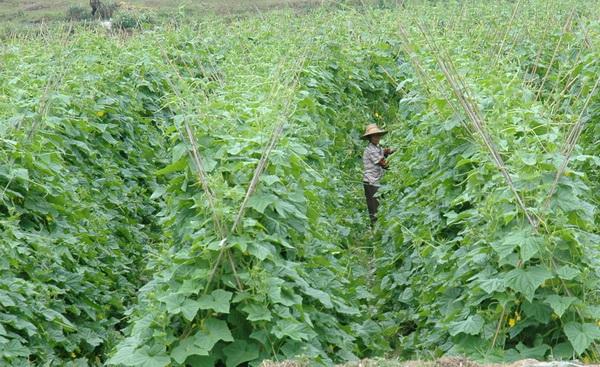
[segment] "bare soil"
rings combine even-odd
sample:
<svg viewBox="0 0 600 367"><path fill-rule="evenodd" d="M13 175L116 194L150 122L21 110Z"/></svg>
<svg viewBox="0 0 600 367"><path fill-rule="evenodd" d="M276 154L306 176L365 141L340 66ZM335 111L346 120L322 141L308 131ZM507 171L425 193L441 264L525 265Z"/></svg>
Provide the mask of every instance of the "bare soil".
<svg viewBox="0 0 600 367"><path fill-rule="evenodd" d="M338 367L572 367L583 366L583 364L576 362L557 362L544 362L533 359L528 359L522 360L509 364L481 364L462 357L445 357L432 361L421 361L417 360L409 361L404 361L384 359L366 360L339 365ZM267 361L262 363L261 367L308 367L311 365L306 362L296 362L292 361L274 362ZM600 367L600 365L586 365L586 367Z"/></svg>

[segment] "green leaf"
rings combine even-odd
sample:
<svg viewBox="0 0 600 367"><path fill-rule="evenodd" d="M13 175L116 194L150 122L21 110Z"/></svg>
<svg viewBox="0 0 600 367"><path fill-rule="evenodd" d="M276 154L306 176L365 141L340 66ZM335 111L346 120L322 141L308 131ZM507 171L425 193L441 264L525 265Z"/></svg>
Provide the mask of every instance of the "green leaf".
<svg viewBox="0 0 600 367"><path fill-rule="evenodd" d="M579 356L596 340L600 338L600 329L597 325L588 323L584 324L576 322L568 322L564 327L564 332L575 351Z"/></svg>
<svg viewBox="0 0 600 367"><path fill-rule="evenodd" d="M189 321L193 321L200 307L200 303L198 301L190 300L186 300L182 306L181 307L181 311L184 317Z"/></svg>
<svg viewBox="0 0 600 367"><path fill-rule="evenodd" d="M551 319L552 313L552 309L547 305L536 300L533 302L524 301L522 305L522 310L524 314L528 319L532 319L539 322L543 324L547 324Z"/></svg>
<svg viewBox="0 0 600 367"><path fill-rule="evenodd" d="M265 183L265 185L270 186L277 182L281 182L279 177L278 176L270 175L264 175L262 176L261 177L261 182Z"/></svg>
<svg viewBox="0 0 600 367"><path fill-rule="evenodd" d="M139 366L144 367L148 366L155 367L163 367L170 364L171 360L168 356L164 355L152 354L150 348L145 346L136 350L132 343L127 343L121 348L119 348L118 353L107 361L107 365Z"/></svg>
<svg viewBox="0 0 600 367"><path fill-rule="evenodd" d="M331 297L326 293L322 291L309 287L307 287L301 290L308 295L318 300L327 308L333 308L333 305L331 301Z"/></svg>
<svg viewBox="0 0 600 367"><path fill-rule="evenodd" d="M265 305L252 303L245 306L240 310L248 314L247 320L252 321L262 321L260 320L269 321L272 319L271 313Z"/></svg>
<svg viewBox="0 0 600 367"><path fill-rule="evenodd" d="M229 329L227 324L225 321L212 318L208 318L205 323L205 327L208 333L208 336L215 339L224 341L229 342L233 342L234 340Z"/></svg>
<svg viewBox="0 0 600 367"><path fill-rule="evenodd" d="M569 342L564 342L557 345L555 345L552 349L552 355L554 360L569 360L574 359L575 355L573 354L575 354L574 350L572 346Z"/></svg>
<svg viewBox="0 0 600 367"><path fill-rule="evenodd" d="M78 333L80 338L81 337L85 342L93 347L96 347L102 344L103 340L99 335L92 330L87 328L80 328L79 333Z"/></svg>
<svg viewBox="0 0 600 367"><path fill-rule="evenodd" d="M521 155L521 159L525 165L531 166L535 165L537 161L536 159L536 155L532 153L526 153Z"/></svg>
<svg viewBox="0 0 600 367"><path fill-rule="evenodd" d="M529 236L525 238L519 244L520 249L520 253L522 261L525 262L532 258L538 253L540 249L543 244L543 239L540 237L533 236Z"/></svg>
<svg viewBox="0 0 600 367"><path fill-rule="evenodd" d="M492 247L496 252L499 256L500 260L508 256L513 253L513 252L517 246L517 242L511 241L507 241L505 238L505 240L497 242L491 243Z"/></svg>
<svg viewBox="0 0 600 367"><path fill-rule="evenodd" d="M150 200L153 200L161 197L166 193L167 189L167 187L163 186L157 186L155 190L150 197Z"/></svg>
<svg viewBox="0 0 600 367"><path fill-rule="evenodd" d="M280 199L275 202L274 207L277 212L281 217L286 218L288 217L287 214L291 214L291 215L304 220L308 218L295 207L291 202L285 201Z"/></svg>
<svg viewBox="0 0 600 367"><path fill-rule="evenodd" d="M449 329L450 335L455 336L461 333L472 335L478 335L481 331L483 327L484 323L484 319L479 315L473 315L462 321L456 321L450 324Z"/></svg>
<svg viewBox="0 0 600 367"><path fill-rule="evenodd" d="M552 278L552 274L546 269L540 266L525 269L518 268L507 273L507 283L510 288L523 294L528 301L532 301L535 291L548 279Z"/></svg>
<svg viewBox="0 0 600 367"><path fill-rule="evenodd" d="M293 319L282 319L277 321L276 325L273 327L272 332L277 338L281 339L287 336L292 339L298 341L304 341L309 340L311 335L307 331L308 326L304 323L299 322Z"/></svg>
<svg viewBox="0 0 600 367"><path fill-rule="evenodd" d="M194 335L183 340L173 349L171 353L171 357L179 364L183 364L188 357L194 355L203 355L208 356L209 350L200 349L196 344L197 342L197 334Z"/></svg>
<svg viewBox="0 0 600 367"><path fill-rule="evenodd" d="M5 292L4 291L0 291L0 305L1 305L5 307L11 307L16 305L12 298Z"/></svg>
<svg viewBox="0 0 600 367"><path fill-rule="evenodd" d="M506 282L502 279L497 278L494 278L490 279L486 279L482 281L479 283L479 287L487 293L490 294L497 291L501 292L505 290L506 288Z"/></svg>
<svg viewBox="0 0 600 367"><path fill-rule="evenodd" d="M544 360L546 355L550 348L547 344L543 344L535 346L530 348L526 346L521 342L515 347L519 352L519 359L531 359Z"/></svg>
<svg viewBox="0 0 600 367"><path fill-rule="evenodd" d="M217 289L209 295L204 295L199 298L198 303L199 308L204 310L211 309L217 312L226 314L229 313L230 303L233 293L219 289Z"/></svg>
<svg viewBox="0 0 600 367"><path fill-rule="evenodd" d="M568 265L566 265L556 270L556 272L559 278L566 280L571 280L577 277L581 272L579 269L572 267Z"/></svg>
<svg viewBox="0 0 600 367"><path fill-rule="evenodd" d="M183 364L188 357L193 355L208 356L216 343L220 341L232 342L234 340L228 327L226 322L218 319L210 318L205 321L204 330L199 331L192 336L181 341L171 352L171 357L178 363Z"/></svg>
<svg viewBox="0 0 600 367"><path fill-rule="evenodd" d="M28 357L32 352L20 342L17 340L12 340L4 345L0 345L0 357L3 357L9 360L16 357Z"/></svg>
<svg viewBox="0 0 600 367"><path fill-rule="evenodd" d="M169 165L157 171L156 170L156 175L160 176L165 175L176 172L181 171L187 167L187 161L184 156L183 158L182 158L176 162Z"/></svg>
<svg viewBox="0 0 600 367"><path fill-rule="evenodd" d="M582 307L582 313L584 317L589 318L596 319L596 320L600 319L600 306L596 305L586 304Z"/></svg>
<svg viewBox="0 0 600 367"><path fill-rule="evenodd" d="M528 227L511 233L499 241L492 243L492 247L498 254L500 259L504 259L513 253L518 246L520 250L520 255L523 262L527 261L537 254L543 242L543 238L533 233Z"/></svg>
<svg viewBox="0 0 600 367"><path fill-rule="evenodd" d="M150 367L164 367L170 364L171 360L169 356L163 355L149 355L149 347L146 346L141 348L135 352L135 360L136 366Z"/></svg>
<svg viewBox="0 0 600 367"><path fill-rule="evenodd" d="M578 301L578 298L574 297L565 297L557 295L551 295L546 298L545 302L550 305L556 314L561 318L564 313L574 302Z"/></svg>
<svg viewBox="0 0 600 367"><path fill-rule="evenodd" d="M269 257L275 251L271 251L273 250L273 246L269 244L267 244L256 241L257 242L252 242L248 244L248 253L255 257L259 260L262 261Z"/></svg>
<svg viewBox="0 0 600 367"><path fill-rule="evenodd" d="M187 366L194 367L210 367L215 366L216 363L219 358L219 357L214 355L206 356L205 356L194 355L189 357L186 361Z"/></svg>
<svg viewBox="0 0 600 367"><path fill-rule="evenodd" d="M279 201L279 199L276 195L272 194L268 194L260 192L255 192L250 198L247 205L251 208L262 214L264 214L265 209L269 206Z"/></svg>
<svg viewBox="0 0 600 367"><path fill-rule="evenodd" d="M158 299L162 302L165 303L167 312L170 314L177 314L181 312L181 307L186 298L183 294L172 293Z"/></svg>
<svg viewBox="0 0 600 367"><path fill-rule="evenodd" d="M226 357L226 367L235 367L245 362L251 361L259 357L259 348L256 344L251 342L249 343L243 340L238 340L224 348L223 351Z"/></svg>

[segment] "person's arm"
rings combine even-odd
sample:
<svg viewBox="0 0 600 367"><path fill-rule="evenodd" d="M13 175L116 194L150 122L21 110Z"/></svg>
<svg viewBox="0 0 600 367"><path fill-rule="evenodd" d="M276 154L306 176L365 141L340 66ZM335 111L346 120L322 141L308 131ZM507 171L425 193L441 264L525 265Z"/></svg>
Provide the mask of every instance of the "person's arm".
<svg viewBox="0 0 600 367"><path fill-rule="evenodd" d="M376 165L378 165L385 169L389 169L389 165L388 163L385 159L385 153L381 154L381 152L382 151L373 149L369 151L369 157L372 163Z"/></svg>
<svg viewBox="0 0 600 367"><path fill-rule="evenodd" d="M386 157L386 158L390 155L394 153L396 150L397 149L389 148L385 148L384 151L384 157Z"/></svg>

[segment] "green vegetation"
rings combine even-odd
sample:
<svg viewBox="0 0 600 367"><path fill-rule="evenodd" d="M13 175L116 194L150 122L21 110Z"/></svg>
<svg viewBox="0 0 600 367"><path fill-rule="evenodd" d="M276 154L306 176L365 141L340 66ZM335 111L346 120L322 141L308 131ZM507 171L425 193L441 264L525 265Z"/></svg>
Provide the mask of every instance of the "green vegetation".
<svg viewBox="0 0 600 367"><path fill-rule="evenodd" d="M36 35L11 36L0 46L0 271L0 360L2 365L93 366L218 366L259 365L262 360L300 359L315 365L330 365L368 357L425 358L450 354L490 361L510 361L522 358L599 360L600 218L600 98L598 94L600 11L591 1L539 1L523 2L406 2L402 8L383 1L381 6L315 10L302 15L287 10L234 20L208 17L192 22L182 19L134 33L110 33L84 25L65 24ZM369 229L361 182L362 129L371 121L387 126L386 144L398 147L387 175L377 228Z"/></svg>

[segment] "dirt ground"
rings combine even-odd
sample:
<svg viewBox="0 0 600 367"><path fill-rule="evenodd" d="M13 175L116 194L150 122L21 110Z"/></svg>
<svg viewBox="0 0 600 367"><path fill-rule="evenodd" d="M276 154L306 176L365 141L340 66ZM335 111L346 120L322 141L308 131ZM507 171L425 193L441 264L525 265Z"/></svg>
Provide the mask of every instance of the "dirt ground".
<svg viewBox="0 0 600 367"><path fill-rule="evenodd" d="M337 366L340 367L573 367L584 366L578 362L557 361L553 362L543 362L532 359L521 360L510 364L480 364L461 357L446 357L433 361L404 361L384 359L370 360L363 360L358 362L354 362ZM282 362L264 362L260 367L309 367L310 363L301 362L286 361ZM586 367L600 367L600 365L586 365Z"/></svg>

